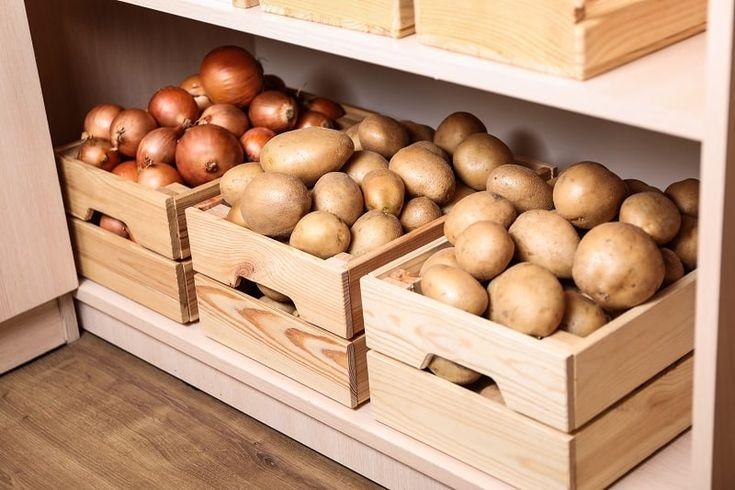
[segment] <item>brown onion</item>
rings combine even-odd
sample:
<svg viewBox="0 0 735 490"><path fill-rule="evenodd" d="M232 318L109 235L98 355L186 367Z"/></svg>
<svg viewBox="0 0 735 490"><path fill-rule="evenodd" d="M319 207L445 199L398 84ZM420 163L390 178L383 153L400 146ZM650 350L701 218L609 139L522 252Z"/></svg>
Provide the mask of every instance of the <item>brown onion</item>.
<svg viewBox="0 0 735 490"><path fill-rule="evenodd" d="M181 87L168 86L158 90L151 98L148 105L148 111L156 120L160 126L169 127L189 127L199 117L199 109L194 97Z"/></svg>
<svg viewBox="0 0 735 490"><path fill-rule="evenodd" d="M132 182L137 182L138 176L138 168L137 164L135 160L129 160L119 164L111 170L111 174L112 173Z"/></svg>
<svg viewBox="0 0 735 490"><path fill-rule="evenodd" d="M213 124L224 128L231 132L238 139L249 127L249 122L246 113L236 106L231 104L215 104L205 110L196 124Z"/></svg>
<svg viewBox="0 0 735 490"><path fill-rule="evenodd" d="M91 138L109 139L110 135L110 127L114 119L124 108L115 104L100 104L93 107L87 114L84 121L84 131L81 138L84 140Z"/></svg>
<svg viewBox="0 0 735 490"><path fill-rule="evenodd" d="M228 170L238 164L243 162L243 151L237 139L230 132L223 128L215 125L200 125L188 129L178 143L176 150L176 165L185 182L193 187L206 183L220 177Z"/></svg>
<svg viewBox="0 0 735 490"><path fill-rule="evenodd" d="M306 111L300 115L295 127L296 129L300 129L308 127L314 127L333 128L334 126L333 122L325 115L321 113L313 111Z"/></svg>
<svg viewBox="0 0 735 490"><path fill-rule="evenodd" d="M321 113L325 115L332 120L336 120L345 115L345 112L342 106L326 98L320 97L316 97L309 100L305 101L304 106L309 110Z"/></svg>
<svg viewBox="0 0 735 490"><path fill-rule="evenodd" d="M153 163L174 164L176 145L181 132L181 128L165 127L161 127L155 129L144 136L139 145L136 154L136 161L139 168L142 168Z"/></svg>
<svg viewBox="0 0 735 490"><path fill-rule="evenodd" d="M245 132L240 139L240 143L244 150L248 161L256 162L260 162L260 156L263 146L272 138L276 136L275 132L267 128L259 127L255 127Z"/></svg>
<svg viewBox="0 0 735 490"><path fill-rule="evenodd" d="M261 91L263 83L263 71L255 59L247 50L234 46L224 46L215 49L206 55L201 65L199 74L203 86L210 99L215 103L229 103L241 107L248 105L257 94Z"/></svg>
<svg viewBox="0 0 735 490"><path fill-rule="evenodd" d="M108 140L96 138L90 138L83 142L79 149L77 158L86 163L105 170L109 171L119 164L120 160L119 154Z"/></svg>
<svg viewBox="0 0 735 490"><path fill-rule="evenodd" d="M150 188L157 189L173 183L179 183L183 184L183 179L179 172L171 165L154 163L141 169L138 174L138 183Z"/></svg>
<svg viewBox="0 0 735 490"><path fill-rule="evenodd" d="M277 91L266 91L256 96L253 100L249 108L248 115L253 126L269 128L275 132L279 133L293 128L298 118L298 107L295 100L288 95Z"/></svg>
<svg viewBox="0 0 735 490"><path fill-rule="evenodd" d="M121 153L130 157L135 157L139 143L147 133L151 131L157 127L155 119L147 112L141 109L127 109L122 111L116 116L111 125L110 132L110 140L117 149Z"/></svg>
<svg viewBox="0 0 735 490"><path fill-rule="evenodd" d="M195 74L191 75L181 82L180 87L185 90L191 95L193 96L201 112L202 111L213 104L212 102L206 93L201 83L200 75Z"/></svg>
<svg viewBox="0 0 735 490"><path fill-rule="evenodd" d="M279 77L273 74L265 74L263 80L263 90L265 91L274 90L282 92L286 92L287 88L285 82Z"/></svg>
<svg viewBox="0 0 735 490"><path fill-rule="evenodd" d="M101 215L99 227L113 233L126 239L130 237L129 231L126 225L121 221L111 217L103 214Z"/></svg>

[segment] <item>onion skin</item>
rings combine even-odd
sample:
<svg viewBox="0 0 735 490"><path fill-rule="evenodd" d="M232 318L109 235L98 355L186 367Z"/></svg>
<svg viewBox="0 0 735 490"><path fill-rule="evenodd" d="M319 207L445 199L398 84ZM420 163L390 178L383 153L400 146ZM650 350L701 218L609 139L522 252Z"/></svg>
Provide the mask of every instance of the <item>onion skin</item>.
<svg viewBox="0 0 735 490"><path fill-rule="evenodd" d="M113 119L124 109L120 106L115 104L100 104L93 107L87 114L84 121L84 131L81 138L84 140L91 138L109 139L110 135L110 129Z"/></svg>
<svg viewBox="0 0 735 490"><path fill-rule="evenodd" d="M228 170L234 166L243 162L243 150L238 140L230 132L223 128L215 125L198 125L187 130L177 144L176 153L176 161L178 170L186 183L191 186L195 187L219 178Z"/></svg>
<svg viewBox="0 0 735 490"><path fill-rule="evenodd" d="M138 178L138 167L136 161L132 160L128 160L119 164L111 170L111 174L112 173L132 182L137 182Z"/></svg>
<svg viewBox="0 0 735 490"><path fill-rule="evenodd" d="M203 86L210 99L215 103L229 103L241 107L249 105L255 96L262 90L263 82L263 75L262 68L251 54L244 49L234 46L225 46L214 49L206 55L200 67L199 75Z"/></svg>
<svg viewBox="0 0 735 490"><path fill-rule="evenodd" d="M321 113L331 120L336 120L345 115L345 112L342 106L326 98L320 97L316 97L309 100L305 101L304 105L308 110Z"/></svg>
<svg viewBox="0 0 735 490"><path fill-rule="evenodd" d="M335 128L333 122L325 115L321 113L313 111L306 111L301 114L295 126L295 129L300 129L308 127L321 127L331 129Z"/></svg>
<svg viewBox="0 0 735 490"><path fill-rule="evenodd" d="M121 221L111 217L103 214L100 219L100 223L99 224L100 228L104 229L110 232L127 239L131 237L128 229L126 225Z"/></svg>
<svg viewBox="0 0 735 490"><path fill-rule="evenodd" d="M200 76L197 74L192 74L181 82L180 87L185 90L196 99L195 100L200 111L204 111L205 109L213 104L202 86Z"/></svg>
<svg viewBox="0 0 735 490"><path fill-rule="evenodd" d="M275 91L266 91L256 96L253 100L249 108L248 115L253 126L256 127L264 127L279 133L292 129L295 125L298 118L298 106L295 100L290 96L281 92Z"/></svg>
<svg viewBox="0 0 735 490"><path fill-rule="evenodd" d="M287 89L285 82L281 78L276 75L272 74L265 74L263 82L263 91L268 91L273 90L282 92L286 93Z"/></svg>
<svg viewBox="0 0 735 490"><path fill-rule="evenodd" d="M183 179L179 172L172 166L165 164L160 164L154 163L142 169L138 173L138 178L137 182L142 185L150 188L157 189L173 183L179 183L183 184Z"/></svg>
<svg viewBox="0 0 735 490"><path fill-rule="evenodd" d="M255 127L245 132L240 139L240 143L246 154L248 161L253 162L260 162L260 156L263 146L272 138L276 136L275 132L267 128L259 127Z"/></svg>
<svg viewBox="0 0 735 490"><path fill-rule="evenodd" d="M141 109L127 109L120 112L112 122L110 130L110 140L119 152L130 157L135 157L140 142L145 135L157 127L155 119L147 112Z"/></svg>
<svg viewBox="0 0 735 490"><path fill-rule="evenodd" d="M120 160L119 154L108 140L95 138L90 138L83 142L79 149L77 158L86 163L104 170L110 171L119 164Z"/></svg>
<svg viewBox="0 0 735 490"><path fill-rule="evenodd" d="M155 129L144 136L139 145L136 154L136 161L139 169L154 163L160 163L173 165L175 160L175 152L178 138L181 134L180 128L165 127L161 127Z"/></svg>
<svg viewBox="0 0 735 490"><path fill-rule="evenodd" d="M148 111L156 120L161 127L188 127L199 117L199 108L193 96L181 87L168 86L158 90L151 98L148 105Z"/></svg>
<svg viewBox="0 0 735 490"><path fill-rule="evenodd" d="M197 122L197 124L213 124L222 127L230 132L238 139L250 126L248 118L244 111L232 104L214 104L204 111Z"/></svg>

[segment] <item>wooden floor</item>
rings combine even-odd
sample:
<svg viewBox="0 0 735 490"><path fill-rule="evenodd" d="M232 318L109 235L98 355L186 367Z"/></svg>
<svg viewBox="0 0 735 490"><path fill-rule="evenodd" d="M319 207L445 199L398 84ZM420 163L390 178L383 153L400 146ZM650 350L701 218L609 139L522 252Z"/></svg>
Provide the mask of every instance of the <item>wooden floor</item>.
<svg viewBox="0 0 735 490"><path fill-rule="evenodd" d="M212 488L325 489L378 488L375 484L281 434L86 332L80 340L0 377L0 488L160 488L193 489Z"/></svg>

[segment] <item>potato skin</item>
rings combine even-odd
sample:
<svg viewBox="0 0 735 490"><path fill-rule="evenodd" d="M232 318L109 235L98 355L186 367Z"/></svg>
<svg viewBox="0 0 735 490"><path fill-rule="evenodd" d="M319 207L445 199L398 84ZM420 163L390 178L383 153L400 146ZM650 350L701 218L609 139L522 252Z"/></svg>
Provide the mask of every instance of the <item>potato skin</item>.
<svg viewBox="0 0 735 490"><path fill-rule="evenodd" d="M682 217L681 227L678 234L668 245L676 254L681 260L686 270L690 271L696 268L697 264L698 230L698 219L685 214Z"/></svg>
<svg viewBox="0 0 735 490"><path fill-rule="evenodd" d="M423 277L426 271L433 266L438 264L442 264L454 267L459 268L455 254L455 247L447 247L436 252L427 259L422 265L419 272L419 276Z"/></svg>
<svg viewBox="0 0 735 490"><path fill-rule="evenodd" d="M580 240L576 230L569 222L554 212L546 210L530 210L519 215L510 228L509 232L515 244L516 257L518 261L534 263L547 269L559 278L571 278L574 256Z"/></svg>
<svg viewBox="0 0 735 490"><path fill-rule="evenodd" d="M453 154L453 167L460 180L470 187L476 190L485 190L490 172L501 165L515 163L513 154L506 144L495 136L484 133L476 133L470 135L458 145Z"/></svg>
<svg viewBox="0 0 735 490"><path fill-rule="evenodd" d="M626 196L630 196L642 192L662 192L657 188L650 185L640 180L636 179L624 179L623 181L626 187L627 191Z"/></svg>
<svg viewBox="0 0 735 490"><path fill-rule="evenodd" d="M455 255L458 265L464 270L480 281L489 280L501 273L507 267L514 255L514 245L513 240L504 226L490 221L481 221L468 226L457 238L455 248Z"/></svg>
<svg viewBox="0 0 735 490"><path fill-rule="evenodd" d="M481 221L490 221L498 223L507 228L516 218L516 211L511 202L500 196L485 191L481 191L469 195L458 202L448 213L444 226L444 233L450 243L455 244L457 236L471 224Z"/></svg>
<svg viewBox="0 0 735 490"><path fill-rule="evenodd" d="M698 217L699 195L699 185L700 183L698 179L689 178L684 180L673 183L666 188L665 192L679 208L682 214L688 215L692 217Z"/></svg>
<svg viewBox="0 0 735 490"><path fill-rule="evenodd" d="M354 148L355 151L359 151L363 150L362 146L359 139L358 131L359 127L359 123L358 123L351 126L343 131L353 142Z"/></svg>
<svg viewBox="0 0 735 490"><path fill-rule="evenodd" d="M475 116L466 112L455 112L446 117L437 128L434 137L434 143L447 152L452 155L458 145L466 138L470 135L476 133L486 133L487 130L484 124Z"/></svg>
<svg viewBox="0 0 735 490"><path fill-rule="evenodd" d="M314 186L312 193L313 209L332 213L345 222L346 226L351 226L359 217L363 213L364 203L362 192L357 183L346 174L341 172L330 172L321 177Z"/></svg>
<svg viewBox="0 0 735 490"><path fill-rule="evenodd" d="M442 264L438 264L428 269L422 277L421 282L421 290L423 295L467 312L477 315L481 315L486 311L488 304L488 294L479 282L468 273L460 269Z"/></svg>
<svg viewBox="0 0 735 490"><path fill-rule="evenodd" d="M516 210L520 213L533 209L544 209L549 210L554 207L552 196L553 190L537 174L528 168L514 164L505 164L497 167L490 172L486 185L487 191L495 193L509 200L514 206Z"/></svg>
<svg viewBox="0 0 735 490"><path fill-rule="evenodd" d="M605 309L617 310L630 308L646 301L657 291L663 282L665 271L664 261L653 239L638 227L626 223L614 222L599 225L588 232L580 242L575 255L572 273L575 282L581 291Z"/></svg>
<svg viewBox="0 0 735 490"><path fill-rule="evenodd" d="M248 163L246 164L236 165L225 173L220 180L220 192L225 202L232 206L236 205L243 193L245 188L255 175L263 173L263 169L259 163Z"/></svg>
<svg viewBox="0 0 735 490"><path fill-rule="evenodd" d="M373 151L380 154L389 160L397 151L409 144L409 136L408 132L404 126L394 119L387 116L375 114L372 114L367 116L361 121L357 131L359 140L363 149Z"/></svg>
<svg viewBox="0 0 735 490"><path fill-rule="evenodd" d="M230 208L226 217L226 220L236 224L243 227L248 227L244 220L241 213L239 205L235 205Z"/></svg>
<svg viewBox="0 0 735 490"><path fill-rule="evenodd" d="M405 231L410 232L424 225L441 217L443 214L437 204L428 198L423 196L411 199L405 204L400 215L400 221Z"/></svg>
<svg viewBox="0 0 735 490"><path fill-rule="evenodd" d="M665 266L665 273L662 288L671 284L682 278L685 272L683 263L676 253L667 248L660 248L660 249Z"/></svg>
<svg viewBox="0 0 735 490"><path fill-rule="evenodd" d="M676 236L681 224L681 216L679 210L675 204L661 192L651 191L647 191L634 194L625 199L620 207L619 221L637 226L650 235L656 243L660 245L668 242Z"/></svg>
<svg viewBox="0 0 735 490"><path fill-rule="evenodd" d="M408 120L399 121L406 129L409 135L410 144L420 141L427 141L432 142L434 137L435 130L430 126L418 123Z"/></svg>
<svg viewBox="0 0 735 490"><path fill-rule="evenodd" d="M405 187L403 181L398 174L387 169L377 169L367 174L364 178L361 186L366 208L369 210L377 210L398 216L403 208L405 193Z"/></svg>
<svg viewBox="0 0 735 490"><path fill-rule="evenodd" d="M594 302L577 291L567 289L564 291L565 299L565 309L563 318L559 328L581 337L585 337L609 322L608 316L601 307Z"/></svg>
<svg viewBox="0 0 735 490"><path fill-rule="evenodd" d="M296 312L296 308L294 304L290 300L282 302L275 300L267 296L263 296L258 300L271 307L292 315Z"/></svg>
<svg viewBox="0 0 735 490"><path fill-rule="evenodd" d="M598 225L614 219L627 192L624 182L616 175L601 164L594 162L585 161L574 164L563 171L559 176L553 190L553 204L558 214L571 222L574 226L584 229L590 229Z"/></svg>
<svg viewBox="0 0 735 490"><path fill-rule="evenodd" d="M441 157L421 146L412 145L398 151L390 160L389 169L398 174L405 183L406 191L411 197L417 197L424 196L441 205L451 201L456 188L455 176L450 165Z"/></svg>
<svg viewBox="0 0 735 490"><path fill-rule="evenodd" d="M350 229L334 214L324 211L313 211L302 218L296 225L290 237L289 244L293 247L318 257L325 259L346 251L349 246L351 239Z"/></svg>
<svg viewBox="0 0 735 490"><path fill-rule="evenodd" d="M360 217L351 228L351 243L348 252L354 256L360 256L379 248L402 235L402 227L398 219L395 215L383 212L379 210L371 210Z"/></svg>
<svg viewBox="0 0 735 490"><path fill-rule="evenodd" d="M449 203L446 204L441 207L442 211L446 214L449 213L454 206L465 197L469 195L473 194L478 191L476 191L463 183L458 181L456 185L456 189L454 195Z"/></svg>
<svg viewBox="0 0 735 490"><path fill-rule="evenodd" d="M305 185L300 179L286 174L266 172L255 176L245 189L239 203L240 210L243 218L249 229L267 236L275 237L288 236L299 221L311 209L311 197Z"/></svg>
<svg viewBox="0 0 735 490"><path fill-rule="evenodd" d="M441 357L434 355L427 368L435 375L453 383L464 386L469 385L479 380L482 375L477 372Z"/></svg>
<svg viewBox="0 0 735 490"><path fill-rule="evenodd" d="M257 288L260 290L263 295L272 299L279 302L291 302L291 299L287 296L273 289L267 287L261 284L256 283Z"/></svg>
<svg viewBox="0 0 735 490"><path fill-rule="evenodd" d="M388 169L388 162L381 154L366 150L355 151L348 161L344 165L341 170L351 177L358 185L361 184L364 178L370 171L378 169Z"/></svg>

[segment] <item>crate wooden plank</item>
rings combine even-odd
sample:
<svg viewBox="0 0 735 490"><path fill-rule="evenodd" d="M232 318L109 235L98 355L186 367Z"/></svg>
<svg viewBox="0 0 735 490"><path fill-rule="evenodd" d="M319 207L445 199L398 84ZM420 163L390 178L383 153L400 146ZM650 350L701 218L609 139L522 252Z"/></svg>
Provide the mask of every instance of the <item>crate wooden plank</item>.
<svg viewBox="0 0 735 490"><path fill-rule="evenodd" d="M232 0L232 2L233 6L241 8L249 8L254 7L259 5L259 0Z"/></svg>

